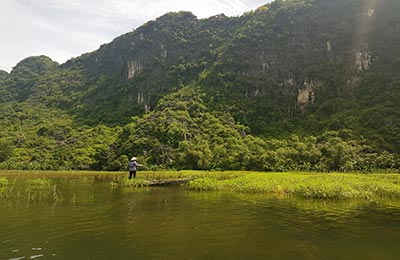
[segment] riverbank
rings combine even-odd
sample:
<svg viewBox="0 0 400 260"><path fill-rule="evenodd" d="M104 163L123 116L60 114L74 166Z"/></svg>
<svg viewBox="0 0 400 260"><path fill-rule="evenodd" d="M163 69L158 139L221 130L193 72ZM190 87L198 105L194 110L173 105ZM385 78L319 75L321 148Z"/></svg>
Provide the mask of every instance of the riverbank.
<svg viewBox="0 0 400 260"><path fill-rule="evenodd" d="M230 179L223 180L219 180L209 177L199 178L190 182L188 188L191 190L208 191L206 190L219 191L228 191L252 193L259 193L285 195L293 196L310 199L340 200L359 199L400 199L400 174L368 174L346 173L252 173L247 175Z"/></svg>
<svg viewBox="0 0 400 260"><path fill-rule="evenodd" d="M304 172L283 172L275 173L228 171L138 171L138 178L131 180L127 180L127 173L123 172L86 172L82 171L48 172L39 171L31 172L1 171L2 181L3 186L8 185L7 177L24 175L29 178L64 177L70 177L91 176L95 178L99 178L110 179L111 186L134 187L140 187L149 186L154 182L166 180L176 180L191 179L183 186L189 190L200 191L220 191L261 194L272 194L286 196L292 196L309 199L332 200L340 200L363 199L371 200L378 199L400 199L400 174L381 173L375 174L347 173L326 173Z"/></svg>
<svg viewBox="0 0 400 260"><path fill-rule="evenodd" d="M341 200L364 199L370 200L381 199L400 199L400 174L381 173L373 174L349 173L326 173L304 172L273 172L269 173L257 172L215 172L193 171L176 171L172 172L150 172L142 173L140 178L135 180L117 179L114 185L119 185L127 187L136 187L151 186L152 180L184 178L195 178L189 181L185 187L190 190L201 191L221 191L247 193L262 194L271 194L283 196L292 196L309 199L332 200Z"/></svg>

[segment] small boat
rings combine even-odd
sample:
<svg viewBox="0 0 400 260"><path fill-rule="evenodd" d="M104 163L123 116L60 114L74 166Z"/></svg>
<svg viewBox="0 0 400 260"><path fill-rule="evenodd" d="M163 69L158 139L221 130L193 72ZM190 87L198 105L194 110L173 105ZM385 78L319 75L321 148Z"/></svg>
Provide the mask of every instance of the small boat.
<svg viewBox="0 0 400 260"><path fill-rule="evenodd" d="M195 179L193 178L187 178L183 179L175 179L157 180L152 180L149 185L150 186L175 186L187 183L188 182L191 180Z"/></svg>

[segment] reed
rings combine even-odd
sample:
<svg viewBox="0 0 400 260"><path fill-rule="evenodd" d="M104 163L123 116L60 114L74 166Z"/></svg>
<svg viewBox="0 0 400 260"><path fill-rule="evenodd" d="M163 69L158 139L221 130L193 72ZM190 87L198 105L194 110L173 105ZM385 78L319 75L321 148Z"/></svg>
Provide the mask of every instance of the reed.
<svg viewBox="0 0 400 260"><path fill-rule="evenodd" d="M110 183L113 188L120 186L123 187L145 187L149 186L151 182L148 180L140 178L135 178L130 180L125 178L119 178L118 180L114 180L114 181Z"/></svg>
<svg viewBox="0 0 400 260"><path fill-rule="evenodd" d="M175 180L193 178L198 178L211 177L218 180L229 179L237 177L244 176L250 173L250 172L229 171L225 172L209 171L196 171L186 170L184 171L146 171L138 172L138 178L130 180L127 178L128 174L122 174L114 175L112 178L111 186L115 187L120 186L129 187L138 187L149 186L151 182L159 180Z"/></svg>
<svg viewBox="0 0 400 260"><path fill-rule="evenodd" d="M230 191L252 193L277 194L281 194L311 199L336 200L363 199L373 199L377 198L386 199L396 199L400 198L400 175L374 175L331 173L252 173L247 175L230 179L223 180L207 177L194 180L189 182L188 189L192 190L207 191Z"/></svg>
<svg viewBox="0 0 400 260"><path fill-rule="evenodd" d="M57 202L61 202L65 199L64 198L61 193L61 192L57 187L56 185L52 185L51 188L52 196L54 200L54 202L59 203Z"/></svg>
<svg viewBox="0 0 400 260"><path fill-rule="evenodd" d="M57 172L53 173L43 172L43 176L38 171L37 176L41 178L27 180L27 187L52 187L51 181L45 178L47 175L58 176L76 176L80 178L90 178L90 180L110 180L112 187L146 187L155 181L173 179L195 178L186 187L191 190L208 191L231 191L245 193L270 194L288 196L295 196L300 198L330 200L373 199L378 198L391 200L400 198L400 174L379 173L375 174L345 173L290 172L270 173L238 171L195 171L186 170L182 171L138 171L138 178L128 180L128 172ZM56 201L63 201L61 193L54 189L50 189ZM7 178L0 178L3 183L8 183Z"/></svg>
<svg viewBox="0 0 400 260"><path fill-rule="evenodd" d="M55 184L54 186L50 180L43 178L37 178L35 179L29 179L25 181L25 190L20 190L15 184L4 187L0 187L0 200L4 201L15 200L24 200L29 203L34 202L41 202L48 201L48 199L53 199L54 202L63 202L63 197L60 191ZM6 178L0 178L1 180Z"/></svg>
<svg viewBox="0 0 400 260"><path fill-rule="evenodd" d="M9 183L8 179L3 177L0 177L0 187L7 186Z"/></svg>
<svg viewBox="0 0 400 260"><path fill-rule="evenodd" d="M26 185L28 186L43 187L50 187L51 185L51 181L49 179L43 178L36 178L34 179L29 179L26 181Z"/></svg>

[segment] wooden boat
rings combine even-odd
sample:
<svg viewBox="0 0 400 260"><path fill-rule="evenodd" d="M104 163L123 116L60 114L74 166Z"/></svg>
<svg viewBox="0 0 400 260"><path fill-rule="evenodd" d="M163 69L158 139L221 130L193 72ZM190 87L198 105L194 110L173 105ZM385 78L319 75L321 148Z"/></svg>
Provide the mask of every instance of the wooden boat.
<svg viewBox="0 0 400 260"><path fill-rule="evenodd" d="M193 178L187 178L183 179L174 179L158 180L154 180L150 182L149 186L175 186L187 183L188 182L191 180L195 179Z"/></svg>

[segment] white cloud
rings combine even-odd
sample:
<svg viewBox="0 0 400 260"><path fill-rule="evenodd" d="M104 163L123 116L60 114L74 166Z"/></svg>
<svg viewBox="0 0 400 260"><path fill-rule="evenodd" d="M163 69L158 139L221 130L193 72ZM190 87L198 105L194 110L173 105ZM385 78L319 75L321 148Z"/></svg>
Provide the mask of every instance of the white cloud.
<svg viewBox="0 0 400 260"><path fill-rule="evenodd" d="M65 1L53 0L1 0L0 5L0 68L9 71L17 62L26 57L36 55L46 55L61 63L72 57L97 49L101 44L109 42L114 38L135 28L170 11L190 11L200 18L203 18L222 13L229 15L239 15L245 11L255 8L270 0L172 0L168 1L164 0L74 0Z"/></svg>

